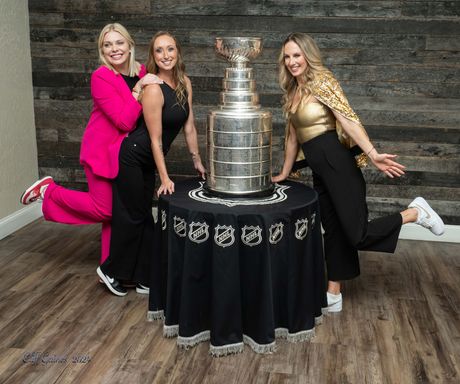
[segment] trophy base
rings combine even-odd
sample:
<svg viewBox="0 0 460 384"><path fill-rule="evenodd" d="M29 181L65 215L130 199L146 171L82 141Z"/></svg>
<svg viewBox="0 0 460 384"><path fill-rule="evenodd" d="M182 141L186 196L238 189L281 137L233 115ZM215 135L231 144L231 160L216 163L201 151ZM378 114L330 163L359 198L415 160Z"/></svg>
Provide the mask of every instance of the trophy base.
<svg viewBox="0 0 460 384"><path fill-rule="evenodd" d="M268 188L262 191L247 192L237 193L231 193L227 192L217 191L210 189L208 185L205 184L203 187L204 194L211 197L216 197L229 199L240 200L255 199L268 197L273 195L275 189L275 185L273 184Z"/></svg>

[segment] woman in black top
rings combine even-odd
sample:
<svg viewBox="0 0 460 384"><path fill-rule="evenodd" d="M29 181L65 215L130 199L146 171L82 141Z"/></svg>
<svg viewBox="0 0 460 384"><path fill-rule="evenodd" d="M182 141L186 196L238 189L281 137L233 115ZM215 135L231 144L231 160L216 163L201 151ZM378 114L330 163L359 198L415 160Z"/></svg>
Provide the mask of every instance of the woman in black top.
<svg viewBox="0 0 460 384"><path fill-rule="evenodd" d="M169 177L164 157L181 128L184 127L185 138L196 170L204 178L205 170L200 158L192 108L192 89L190 80L185 74L180 48L175 38L167 32L158 32L151 40L147 65L147 72L156 74L164 84L155 84L144 89L142 97L143 115L138 121L136 130L123 140L119 158L119 172L113 186L113 208L111 244L109 258L97 270L98 275L112 293L121 297L128 293L119 280L127 280L137 283L136 291L140 293L148 293L148 260L153 250L153 240L154 224L151 206L155 181L155 171L157 171L161 182L157 195L174 193L174 183Z"/></svg>

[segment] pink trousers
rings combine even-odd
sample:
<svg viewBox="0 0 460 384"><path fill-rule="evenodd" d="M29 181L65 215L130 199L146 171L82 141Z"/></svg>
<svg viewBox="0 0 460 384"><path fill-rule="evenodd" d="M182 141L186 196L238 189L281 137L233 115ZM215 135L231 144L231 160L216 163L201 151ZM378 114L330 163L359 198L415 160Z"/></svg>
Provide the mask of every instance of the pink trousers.
<svg viewBox="0 0 460 384"><path fill-rule="evenodd" d="M110 246L112 207L112 184L111 180L96 175L87 167L84 168L88 184L88 192L84 192L67 189L54 183L49 184L44 196L42 209L45 220L61 223L76 225L102 223L101 244L101 256L100 263L102 264L108 257Z"/></svg>

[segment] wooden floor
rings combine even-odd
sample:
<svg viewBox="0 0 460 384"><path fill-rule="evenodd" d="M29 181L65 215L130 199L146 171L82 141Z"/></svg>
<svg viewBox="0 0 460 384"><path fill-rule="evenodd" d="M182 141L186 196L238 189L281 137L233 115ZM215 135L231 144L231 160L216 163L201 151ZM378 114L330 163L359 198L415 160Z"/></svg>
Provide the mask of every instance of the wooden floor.
<svg viewBox="0 0 460 384"><path fill-rule="evenodd" d="M207 342L189 350L177 349L174 339L163 339L161 324L146 322L147 298L132 291L123 299L111 295L98 283L95 272L99 255L99 228L95 226L74 227L45 222L41 219L0 241L0 383L26 384L53 383L339 383L460 383L460 244L401 241L395 254L363 253L361 258L362 276L344 285L344 312L325 317L311 342L292 344L278 340L278 351L271 355L256 355L247 346L242 354L221 358L210 357Z"/></svg>

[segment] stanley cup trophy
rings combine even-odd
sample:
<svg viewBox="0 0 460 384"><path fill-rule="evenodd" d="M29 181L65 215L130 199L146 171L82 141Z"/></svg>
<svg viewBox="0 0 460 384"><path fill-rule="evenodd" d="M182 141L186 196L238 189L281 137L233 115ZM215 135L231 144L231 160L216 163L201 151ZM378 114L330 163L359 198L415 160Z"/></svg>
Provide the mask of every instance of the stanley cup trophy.
<svg viewBox="0 0 460 384"><path fill-rule="evenodd" d="M247 63L260 54L262 47L261 38L249 37L225 37L216 39L216 53L230 62L232 67L226 68L223 83L223 90L220 94L220 104L217 109L211 110L208 116L207 139L207 166L208 174L205 188L209 194L228 196L264 196L273 193L273 186L271 182L271 138L272 134L271 119L271 113L260 108L252 68L247 67Z"/></svg>

